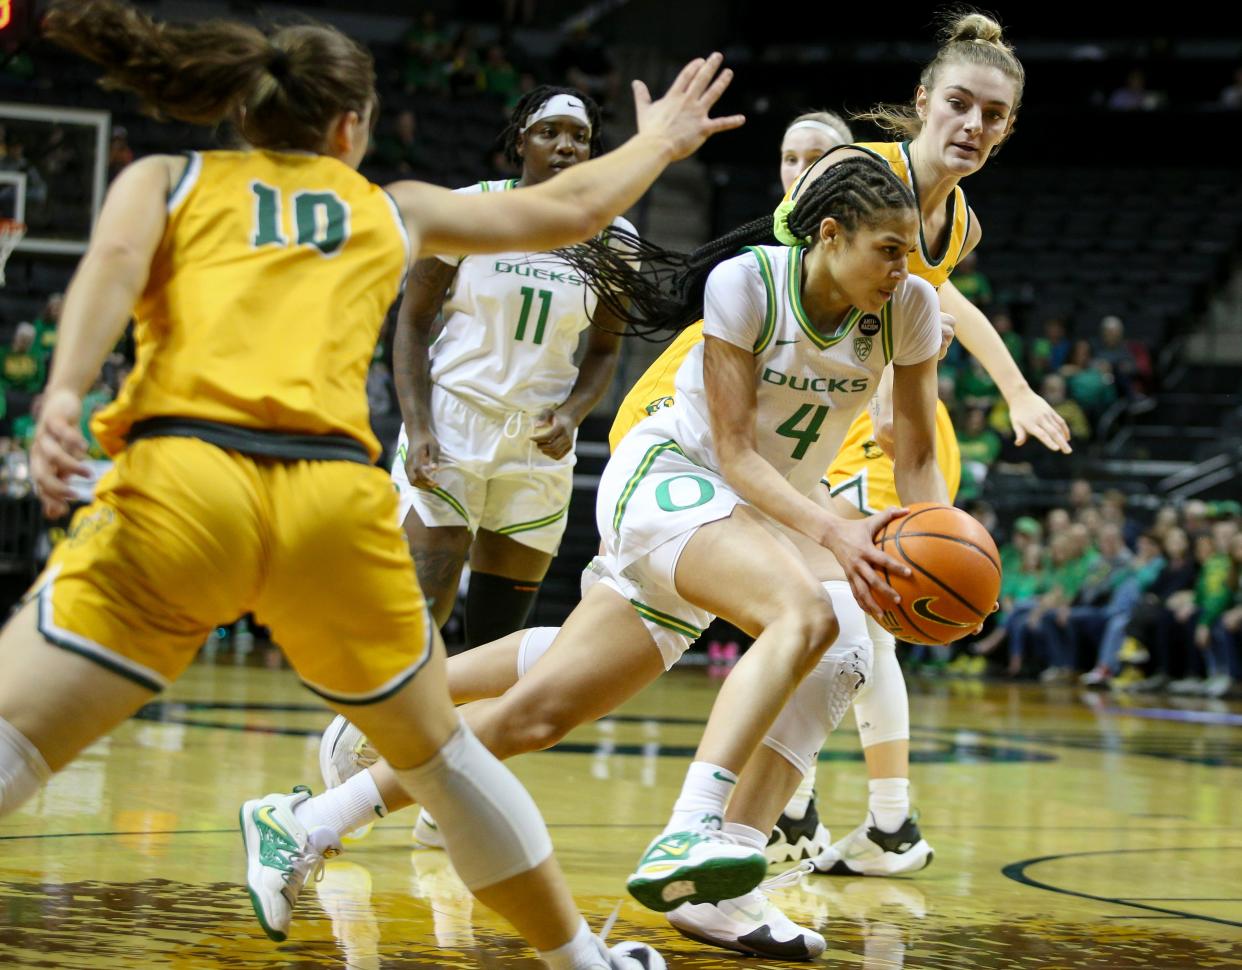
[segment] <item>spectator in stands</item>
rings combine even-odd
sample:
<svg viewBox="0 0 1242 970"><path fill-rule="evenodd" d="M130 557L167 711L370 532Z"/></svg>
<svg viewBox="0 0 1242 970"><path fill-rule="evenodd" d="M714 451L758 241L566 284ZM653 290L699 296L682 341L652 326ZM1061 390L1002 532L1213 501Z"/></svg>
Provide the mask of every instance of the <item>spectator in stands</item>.
<svg viewBox="0 0 1242 970"><path fill-rule="evenodd" d="M467 96L479 93L483 86L483 74L473 27L463 27L458 33L451 46L449 56L443 67L444 76L450 93L455 96Z"/></svg>
<svg viewBox="0 0 1242 970"><path fill-rule="evenodd" d="M1108 106L1111 110L1122 111L1139 111L1154 110L1162 105L1164 97L1160 92L1148 90L1145 74L1141 69L1135 68L1130 71L1124 85L1113 91L1108 100Z"/></svg>
<svg viewBox="0 0 1242 970"><path fill-rule="evenodd" d="M999 401L1004 403L996 384L976 357L970 355L957 375L955 390L958 401L967 408L978 408L989 409Z"/></svg>
<svg viewBox="0 0 1242 970"><path fill-rule="evenodd" d="M574 23L569 34L556 52L554 59L554 67L567 85L577 88L592 96L604 108L616 97L619 80L619 75L602 41L592 33L587 19L579 19Z"/></svg>
<svg viewBox="0 0 1242 970"><path fill-rule="evenodd" d="M376 140L376 156L382 164L403 176L408 176L426 171L428 163L427 157L417 138L417 123L415 113L409 109L405 109L396 114L392 133Z"/></svg>
<svg viewBox="0 0 1242 970"><path fill-rule="evenodd" d="M1232 83L1221 91L1218 100L1219 106L1229 110L1242 110L1242 65L1235 69Z"/></svg>
<svg viewBox="0 0 1242 970"><path fill-rule="evenodd" d="M1025 360L1025 342L1022 336L1014 328L1013 320L1008 311L1002 309L992 311L991 318L993 325L1014 360L1019 362Z"/></svg>
<svg viewBox="0 0 1242 970"><path fill-rule="evenodd" d="M1050 665L1040 676L1043 682L1064 683L1072 680L1077 668L1077 638L1075 634L1075 621L1087 621L1093 626L1102 626L1107 617L1106 611L1116 591L1131 576L1134 554L1125 546L1120 528L1114 525L1100 526L1097 540L1098 554L1093 558L1077 592L1071 601L1060 603L1050 614L1044 629ZM1124 603L1127 613L1132 602Z"/></svg>
<svg viewBox="0 0 1242 970"><path fill-rule="evenodd" d="M510 60L503 46L498 44L493 44L488 48L482 68L484 93L498 97L507 104L518 94L520 83L519 73Z"/></svg>
<svg viewBox="0 0 1242 970"><path fill-rule="evenodd" d="M1080 549L1080 538L1075 537L1076 525L1068 531L1051 535L1049 544L1050 556L1045 572L1044 590L1033 604L1024 609L1016 607L1006 626L1009 652L1008 674L1017 678L1023 671L1025 663L1029 657L1042 670L1048 663L1047 646L1049 637L1045 628L1055 611L1072 603L1086 574L1084 553ZM1086 537L1083 529L1079 536Z"/></svg>
<svg viewBox="0 0 1242 970"><path fill-rule="evenodd" d="M1118 391L1122 396L1132 396L1140 389L1135 385L1142 379L1140 363L1133 350L1125 340L1124 325L1120 317L1110 315L1103 318L1100 323L1100 341L1094 352L1094 359L1108 363Z"/></svg>
<svg viewBox="0 0 1242 970"><path fill-rule="evenodd" d="M1152 530L1163 544L1167 534L1171 529L1180 527L1180 515L1174 506L1166 504L1157 509L1152 526Z"/></svg>
<svg viewBox="0 0 1242 970"><path fill-rule="evenodd" d="M1110 489L1103 493L1099 508L1103 523L1115 525L1121 529L1126 545L1136 549L1140 537L1146 531L1139 522L1127 513L1128 499L1125 493L1118 489Z"/></svg>
<svg viewBox="0 0 1242 970"><path fill-rule="evenodd" d="M1026 548L1032 545L1041 545L1043 536L1043 528L1036 518L1023 516L1016 519L1011 530L1010 541L1000 546L1002 575L1019 568Z"/></svg>
<svg viewBox="0 0 1242 970"><path fill-rule="evenodd" d="M996 616L996 624L990 633L975 643L971 649L977 656L985 656L1006 640L1018 615L1025 617L1037 606L1040 598L1047 590L1048 576L1044 563L1045 549L1036 539L1022 547L1019 561L1015 567L1003 571L999 600L1001 609Z"/></svg>
<svg viewBox="0 0 1242 970"><path fill-rule="evenodd" d="M1140 667L1150 661L1150 645L1154 643L1163 614L1192 599L1199 566L1192 553L1189 535L1179 526L1173 525L1167 529L1162 540L1164 564L1156 579L1132 611L1118 657L1124 668L1111 685L1118 690L1158 689L1168 682L1166 675L1148 677Z"/></svg>
<svg viewBox="0 0 1242 970"><path fill-rule="evenodd" d="M1232 692L1237 684L1242 682L1242 536L1235 535L1231 543L1230 552L1234 570L1235 582L1232 602L1212 627L1210 653L1211 665L1215 672L1204 684L1203 692L1207 697L1218 698L1223 697Z"/></svg>
<svg viewBox="0 0 1242 970"><path fill-rule="evenodd" d="M1072 346L1068 337L1065 321L1060 317L1054 316L1046 318L1043 324L1043 336L1035 339L1031 345L1031 367L1036 376L1041 378L1048 373L1057 372L1068 360Z"/></svg>
<svg viewBox="0 0 1242 970"><path fill-rule="evenodd" d="M32 322L35 329L34 342L33 347L35 352L44 355L45 359L49 358L54 350L57 336L57 327L63 302L63 293L56 292L50 295L39 314Z"/></svg>
<svg viewBox="0 0 1242 970"><path fill-rule="evenodd" d="M35 346L36 331L32 323L24 321L17 324L9 348L0 348L0 392L5 398L4 414L11 430L13 421L27 414L31 407L34 396L41 390L46 378L46 356L38 352Z"/></svg>
<svg viewBox="0 0 1242 970"><path fill-rule="evenodd" d="M1000 454L1002 447L1000 436L987 425L986 412L983 408L972 407L967 412L965 420L956 431L961 458L961 478L958 496L958 501L962 503L973 500L980 495L989 472Z"/></svg>
<svg viewBox="0 0 1242 970"><path fill-rule="evenodd" d="M989 279L978 268L977 251L972 251L959 262L954 270L951 278L954 285L970 302L981 308L986 308L992 303L993 291Z"/></svg>
<svg viewBox="0 0 1242 970"><path fill-rule="evenodd" d="M1183 526L1190 535L1195 535L1208 530L1210 526L1208 518L1208 505L1201 500L1193 499L1186 502L1182 510L1182 516Z"/></svg>
<svg viewBox="0 0 1242 970"><path fill-rule="evenodd" d="M1105 360L1093 356L1091 344L1086 340L1079 340L1074 342L1069 359L1059 372L1065 377L1069 396L1080 404L1094 426L1104 412L1116 399L1117 393L1110 364Z"/></svg>
<svg viewBox="0 0 1242 970"><path fill-rule="evenodd" d="M1041 395L1066 422L1070 427L1074 440L1086 442L1090 440L1092 433L1092 427L1080 405L1067 397L1065 380L1059 374L1047 374L1041 384Z"/></svg>
<svg viewBox="0 0 1242 970"><path fill-rule="evenodd" d="M1176 687L1177 693L1193 693L1202 684L1206 666L1206 652L1210 644L1210 625L1225 612L1231 590L1231 560L1218 550L1210 533L1205 531L1195 535L1191 541L1196 569L1192 587L1179 590L1168 597L1145 632L1149 652L1147 677L1130 686L1131 691L1150 692ZM1197 632L1206 607L1209 631L1204 635ZM1144 655L1142 650L1131 651L1123 647L1122 660Z"/></svg>
<svg viewBox="0 0 1242 970"><path fill-rule="evenodd" d="M1071 481L1067 499L1071 516L1077 516L1082 510L1095 507L1097 503L1095 493L1091 481L1084 478L1078 478Z"/></svg>
<svg viewBox="0 0 1242 970"><path fill-rule="evenodd" d="M442 90L444 83L443 63L447 55L447 39L440 29L434 11L427 10L406 32L402 39L403 55L400 70L400 78L405 93Z"/></svg>
<svg viewBox="0 0 1242 970"><path fill-rule="evenodd" d="M1111 592L1107 602L1101 606L1078 605L1070 613L1070 650L1074 656L1082 656L1083 648L1095 643L1099 644L1095 666L1080 678L1080 683L1088 687L1106 687L1121 668L1120 653L1135 610L1145 593L1158 579L1166 565L1162 545L1154 534L1149 532L1139 536L1137 551L1130 563L1112 577Z"/></svg>

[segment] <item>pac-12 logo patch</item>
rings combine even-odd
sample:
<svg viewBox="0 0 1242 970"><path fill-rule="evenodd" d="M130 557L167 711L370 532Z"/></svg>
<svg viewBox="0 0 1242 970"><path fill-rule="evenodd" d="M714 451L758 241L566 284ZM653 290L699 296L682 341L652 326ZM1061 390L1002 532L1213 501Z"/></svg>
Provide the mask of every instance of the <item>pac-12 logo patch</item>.
<svg viewBox="0 0 1242 970"><path fill-rule="evenodd" d="M873 314L868 314L861 317L858 323L858 329L859 333L865 336L872 337L880 333L881 327L881 322L879 318Z"/></svg>
<svg viewBox="0 0 1242 970"><path fill-rule="evenodd" d="M863 336L859 336L854 338L853 344L855 352L860 361L864 361L868 358L873 348L873 340L869 337Z"/></svg>

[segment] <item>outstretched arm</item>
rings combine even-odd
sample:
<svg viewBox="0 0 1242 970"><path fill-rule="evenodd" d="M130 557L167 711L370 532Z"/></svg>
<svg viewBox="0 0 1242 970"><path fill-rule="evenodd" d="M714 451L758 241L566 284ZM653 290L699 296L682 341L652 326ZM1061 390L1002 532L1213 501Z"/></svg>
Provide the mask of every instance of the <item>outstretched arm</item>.
<svg viewBox="0 0 1242 970"><path fill-rule="evenodd" d="M956 336L966 350L979 360L1008 403L1016 444L1023 445L1029 436L1033 436L1051 450L1070 454L1070 429L1062 417L1031 388L997 332L984 314L960 293L951 281L946 281L938 290L941 308L956 319Z"/></svg>
<svg viewBox="0 0 1242 970"><path fill-rule="evenodd" d="M739 115L711 119L709 112L731 82L732 71L720 70L722 55L714 54L687 64L663 98L653 103L643 82L633 82L639 133L615 151L570 169L536 186L494 195L465 195L417 182L399 182L388 188L400 208L418 254L461 254L506 251L543 251L582 241L605 229L614 218L635 203L670 163L693 153L710 135L740 126L745 119Z"/></svg>

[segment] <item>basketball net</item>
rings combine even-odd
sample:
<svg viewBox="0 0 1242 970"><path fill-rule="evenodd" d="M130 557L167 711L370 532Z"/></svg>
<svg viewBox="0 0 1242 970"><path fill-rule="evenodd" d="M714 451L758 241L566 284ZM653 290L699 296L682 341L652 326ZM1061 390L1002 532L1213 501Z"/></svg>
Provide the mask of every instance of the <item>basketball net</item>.
<svg viewBox="0 0 1242 970"><path fill-rule="evenodd" d="M16 220L4 218L0 220L0 287L5 285L5 276L4 271L9 257L26 233L26 225Z"/></svg>

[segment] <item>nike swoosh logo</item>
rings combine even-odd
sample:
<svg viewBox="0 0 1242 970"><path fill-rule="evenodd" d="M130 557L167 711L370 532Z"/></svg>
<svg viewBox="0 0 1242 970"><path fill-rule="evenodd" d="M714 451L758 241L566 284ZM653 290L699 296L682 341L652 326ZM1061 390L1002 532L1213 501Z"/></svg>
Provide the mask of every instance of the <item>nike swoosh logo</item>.
<svg viewBox="0 0 1242 970"><path fill-rule="evenodd" d="M713 778L732 784L736 784L736 779L725 775L718 771L713 771Z"/></svg>
<svg viewBox="0 0 1242 970"><path fill-rule="evenodd" d="M668 855L676 857L684 856L688 850L689 846L685 844L661 842L657 844L656 848Z"/></svg>
<svg viewBox="0 0 1242 970"><path fill-rule="evenodd" d="M938 597L920 597L913 602L912 608L916 615L930 621L957 628L969 628L975 624L956 621L941 615L934 611L931 605Z"/></svg>
<svg viewBox="0 0 1242 970"><path fill-rule="evenodd" d="M273 806L265 805L260 808L256 814L256 822L265 825L285 837L290 838L289 833L273 818L274 810Z"/></svg>
<svg viewBox="0 0 1242 970"><path fill-rule="evenodd" d="M374 805L373 807L375 812L377 816L381 818L385 817L385 813L381 805Z"/></svg>
<svg viewBox="0 0 1242 970"><path fill-rule="evenodd" d="M796 338L791 340L779 340L775 341L776 346L795 344L799 342Z"/></svg>

